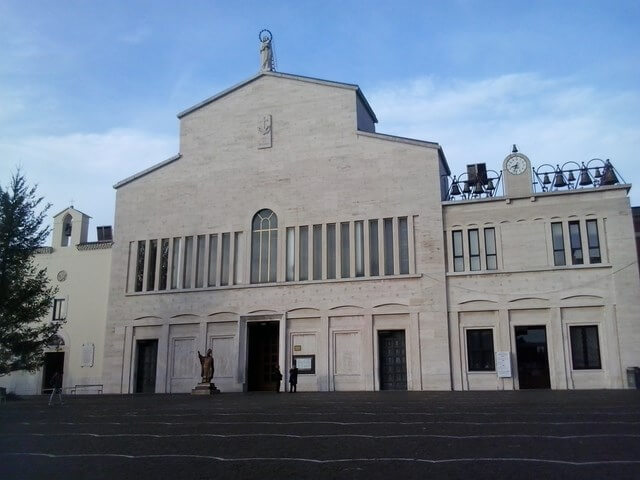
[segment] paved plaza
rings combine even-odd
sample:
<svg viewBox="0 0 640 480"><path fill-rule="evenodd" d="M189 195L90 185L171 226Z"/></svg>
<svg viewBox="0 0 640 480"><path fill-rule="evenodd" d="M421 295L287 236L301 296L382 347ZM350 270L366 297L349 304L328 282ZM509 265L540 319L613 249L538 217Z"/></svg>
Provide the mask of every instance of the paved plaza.
<svg viewBox="0 0 640 480"><path fill-rule="evenodd" d="M43 478L79 479L252 478L365 478L472 478L476 479L579 478L640 479L640 391L608 391L423 392L285 393L222 394L211 397L193 397L188 395L86 396L66 396L64 405L47 406L47 397L24 398L0 405L0 476L1 480Z"/></svg>

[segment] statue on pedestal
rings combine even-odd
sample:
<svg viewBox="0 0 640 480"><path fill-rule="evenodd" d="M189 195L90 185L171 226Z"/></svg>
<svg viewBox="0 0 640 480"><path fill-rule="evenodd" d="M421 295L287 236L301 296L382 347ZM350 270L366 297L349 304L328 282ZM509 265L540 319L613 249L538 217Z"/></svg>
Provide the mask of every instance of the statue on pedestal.
<svg viewBox="0 0 640 480"><path fill-rule="evenodd" d="M201 371L202 383L211 383L214 373L214 360L212 354L212 349L208 349L206 356L202 356L198 350L198 355L201 365Z"/></svg>

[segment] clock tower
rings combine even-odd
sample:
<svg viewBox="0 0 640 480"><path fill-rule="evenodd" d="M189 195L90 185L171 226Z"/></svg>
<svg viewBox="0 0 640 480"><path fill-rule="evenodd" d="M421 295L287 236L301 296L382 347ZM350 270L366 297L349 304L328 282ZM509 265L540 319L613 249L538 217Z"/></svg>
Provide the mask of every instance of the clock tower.
<svg viewBox="0 0 640 480"><path fill-rule="evenodd" d="M503 173L505 196L510 197L523 197L532 195L532 171L530 161L526 155L520 154L514 144L513 152L506 157L503 162Z"/></svg>

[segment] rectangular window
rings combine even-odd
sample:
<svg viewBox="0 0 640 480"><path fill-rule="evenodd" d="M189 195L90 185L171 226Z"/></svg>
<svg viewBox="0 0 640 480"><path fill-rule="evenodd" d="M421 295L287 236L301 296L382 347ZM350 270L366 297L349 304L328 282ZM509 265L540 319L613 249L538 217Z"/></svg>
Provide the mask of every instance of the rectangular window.
<svg viewBox="0 0 640 480"><path fill-rule="evenodd" d="M363 221L357 221L354 223L355 245L355 276L360 277L364 276L364 240Z"/></svg>
<svg viewBox="0 0 640 480"><path fill-rule="evenodd" d="M295 227L290 227L286 229L286 281L295 281Z"/></svg>
<svg viewBox="0 0 640 480"><path fill-rule="evenodd" d="M322 225L313 225L313 279L318 280L322 279Z"/></svg>
<svg viewBox="0 0 640 480"><path fill-rule="evenodd" d="M408 232L408 222L407 217L399 217L398 220L398 238L399 258L399 262L400 274L409 274L409 255Z"/></svg>
<svg viewBox="0 0 640 480"><path fill-rule="evenodd" d="M168 271L169 249L169 238L164 238L166 239L161 239L160 256L160 271L159 286L159 290L166 290L167 286Z"/></svg>
<svg viewBox="0 0 640 480"><path fill-rule="evenodd" d="M369 220L369 250L370 272L370 276L379 276L379 253L378 230L378 220Z"/></svg>
<svg viewBox="0 0 640 480"><path fill-rule="evenodd" d="M462 231L452 231L453 252L454 268L454 272L464 271L465 267L464 266L463 243Z"/></svg>
<svg viewBox="0 0 640 480"><path fill-rule="evenodd" d="M149 240L149 252L148 263L147 280L147 284L146 291L153 291L155 288L155 274L156 270L157 248L157 240Z"/></svg>
<svg viewBox="0 0 640 480"><path fill-rule="evenodd" d="M570 221L569 224L569 229L570 241L572 260L572 264L583 264L584 262L582 246L581 240L580 225L578 221Z"/></svg>
<svg viewBox="0 0 640 480"><path fill-rule="evenodd" d="M205 236L200 234L197 238L196 261L196 272L195 287L200 288L204 286L204 269L205 261L204 257L205 253Z"/></svg>
<svg viewBox="0 0 640 480"><path fill-rule="evenodd" d="M384 249L384 275L393 275L394 273L393 241L393 223L391 218L385 218L383 221Z"/></svg>
<svg viewBox="0 0 640 480"><path fill-rule="evenodd" d="M193 250L194 243L192 235L185 238L185 246L183 274L183 288L191 288L192 286L191 276L192 276Z"/></svg>
<svg viewBox="0 0 640 480"><path fill-rule="evenodd" d="M218 236L217 234L213 234L209 236L209 259L208 286L216 286L217 274Z"/></svg>
<svg viewBox="0 0 640 480"><path fill-rule="evenodd" d="M566 265L566 262L564 245L563 228L562 223L559 222L551 224L552 234L552 239L554 255L554 266L562 266Z"/></svg>
<svg viewBox="0 0 640 480"><path fill-rule="evenodd" d="M145 257L146 241L138 241L137 254L136 266L136 270L135 291L139 292L143 290L144 278L144 261Z"/></svg>
<svg viewBox="0 0 640 480"><path fill-rule="evenodd" d="M244 232L234 232L234 267L233 271L234 273L233 284L241 284L243 281L243 271L244 267L243 262L244 257L241 253L244 246Z"/></svg>
<svg viewBox="0 0 640 480"><path fill-rule="evenodd" d="M302 226L298 228L300 237L299 241L300 245L299 260L299 280L304 281L308 280L308 226Z"/></svg>
<svg viewBox="0 0 640 480"><path fill-rule="evenodd" d="M570 332L573 368L577 370L582 369L600 369L601 365L598 334L598 327L594 325L589 326L570 326Z"/></svg>
<svg viewBox="0 0 640 480"><path fill-rule="evenodd" d="M173 241L172 261L171 284L171 288L175 290L178 286L179 272L180 267L181 245L181 237L175 237Z"/></svg>
<svg viewBox="0 0 640 480"><path fill-rule="evenodd" d="M485 253L486 265L487 270L497 270L497 255L495 233L495 228L484 228L485 249Z"/></svg>
<svg viewBox="0 0 640 480"><path fill-rule="evenodd" d="M64 320L65 316L65 299L54 299L52 320L53 319L55 321Z"/></svg>
<svg viewBox="0 0 640 480"><path fill-rule="evenodd" d="M493 338L493 329L467 329L467 338L468 371L495 371L495 362Z"/></svg>
<svg viewBox="0 0 640 480"><path fill-rule="evenodd" d="M588 242L589 254L589 260L591 264L601 263L601 255L599 239L598 231L597 220L587 220L586 222Z"/></svg>
<svg viewBox="0 0 640 480"><path fill-rule="evenodd" d="M348 222L344 222L340 224L341 250L341 277L346 278L350 277L350 251L349 230L350 230Z"/></svg>
<svg viewBox="0 0 640 480"><path fill-rule="evenodd" d="M336 279L336 224L332 223L333 224L327 224L326 228L327 244L327 279Z"/></svg>
<svg viewBox="0 0 640 480"><path fill-rule="evenodd" d="M469 253L469 263L471 271L477 271L481 269L480 253L479 240L479 233L477 229L468 229Z"/></svg>
<svg viewBox="0 0 640 480"><path fill-rule="evenodd" d="M228 285L229 283L230 252L230 233L223 233L222 236L221 266L221 277L220 281L221 285Z"/></svg>

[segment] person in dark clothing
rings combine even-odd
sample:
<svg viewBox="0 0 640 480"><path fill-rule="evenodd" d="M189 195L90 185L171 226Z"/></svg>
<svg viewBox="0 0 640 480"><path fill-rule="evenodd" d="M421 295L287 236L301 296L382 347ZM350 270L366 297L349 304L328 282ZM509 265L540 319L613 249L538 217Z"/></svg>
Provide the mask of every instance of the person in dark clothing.
<svg viewBox="0 0 640 480"><path fill-rule="evenodd" d="M62 376L59 371L56 371L52 377L50 381L51 393L48 404L50 407L53 403L54 396L57 392L58 396L60 405L63 405L62 394Z"/></svg>
<svg viewBox="0 0 640 480"><path fill-rule="evenodd" d="M283 376L280 370L280 368L278 364L275 368L274 374L273 375L273 379L276 384L276 392L280 392L281 381L282 381Z"/></svg>
<svg viewBox="0 0 640 480"><path fill-rule="evenodd" d="M297 388L298 370L295 360L293 362L293 368L290 369L289 373L290 393L295 392L297 392Z"/></svg>

